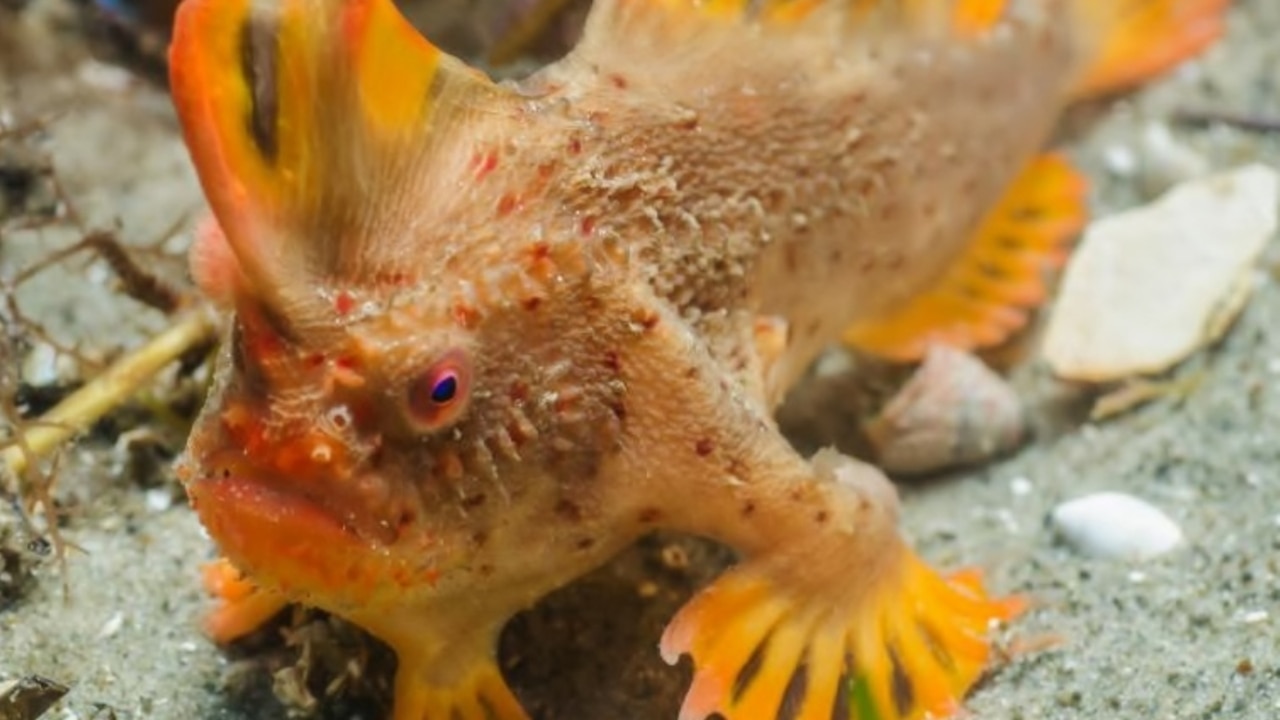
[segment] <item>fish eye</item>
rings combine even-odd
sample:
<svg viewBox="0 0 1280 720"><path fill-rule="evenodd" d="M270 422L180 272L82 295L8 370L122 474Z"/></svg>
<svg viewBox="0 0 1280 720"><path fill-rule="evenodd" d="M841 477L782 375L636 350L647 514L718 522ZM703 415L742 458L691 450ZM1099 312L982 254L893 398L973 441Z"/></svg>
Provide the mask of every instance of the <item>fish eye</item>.
<svg viewBox="0 0 1280 720"><path fill-rule="evenodd" d="M406 408L408 419L418 430L431 431L448 425L457 419L465 408L470 389L471 365L466 353L457 348L446 353L411 381L407 389Z"/></svg>

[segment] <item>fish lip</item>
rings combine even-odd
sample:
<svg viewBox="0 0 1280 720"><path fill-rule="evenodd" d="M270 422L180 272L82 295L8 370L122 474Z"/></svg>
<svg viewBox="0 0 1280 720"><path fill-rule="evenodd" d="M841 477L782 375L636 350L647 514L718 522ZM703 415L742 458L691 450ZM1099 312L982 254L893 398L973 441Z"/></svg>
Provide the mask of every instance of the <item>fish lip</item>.
<svg viewBox="0 0 1280 720"><path fill-rule="evenodd" d="M230 560L260 583L277 587L292 595L340 595L343 588L342 569L373 550L369 541L362 539L356 530L323 504L281 483L266 482L250 475L231 473L223 476L198 478L187 482L188 496L203 525L222 551Z"/></svg>

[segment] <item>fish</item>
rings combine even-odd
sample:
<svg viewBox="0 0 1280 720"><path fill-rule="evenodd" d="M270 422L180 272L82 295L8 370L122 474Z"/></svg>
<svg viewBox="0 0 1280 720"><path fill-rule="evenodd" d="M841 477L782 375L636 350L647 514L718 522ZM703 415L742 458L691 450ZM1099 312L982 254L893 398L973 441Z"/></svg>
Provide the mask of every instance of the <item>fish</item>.
<svg viewBox="0 0 1280 720"><path fill-rule="evenodd" d="M667 662L690 654L695 672L678 718L918 719L952 714L995 655L987 631L1022 614L1026 599L989 593L977 571L938 572L902 538L897 492L879 469L830 449L803 458L779 431L772 412L821 349L839 341L890 359L917 360L936 344L967 350L995 345L1019 329L1046 295L1045 273L1063 260L1087 213L1084 176L1044 145L1068 104L1125 90L1199 53L1221 35L1227 0L596 0L572 52L522 80L497 83L423 39L387 0L184 0L177 15L169 61L173 97L191 158L213 215L191 247L192 276L227 319L212 390L176 468L197 514L226 559L208 568L206 582L221 599L205 627L220 642L248 633L290 602L321 608L363 627L395 651L394 720L528 717L494 661L497 636L511 615L605 562L641 535L660 528L707 537L735 550L740 559L677 612L659 641Z"/></svg>

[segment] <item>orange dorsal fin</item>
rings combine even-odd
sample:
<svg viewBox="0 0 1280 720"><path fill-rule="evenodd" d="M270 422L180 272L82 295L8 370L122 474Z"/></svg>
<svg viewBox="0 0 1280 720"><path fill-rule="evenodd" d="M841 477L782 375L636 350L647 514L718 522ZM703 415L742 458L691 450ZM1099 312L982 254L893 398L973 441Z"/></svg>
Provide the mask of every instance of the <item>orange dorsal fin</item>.
<svg viewBox="0 0 1280 720"><path fill-rule="evenodd" d="M216 278L241 277L246 289L268 301L289 306L291 290L320 278L372 276L404 261L404 232L395 231L412 221L414 209L422 207L440 144L499 92L490 82L431 45L404 20L389 0L187 0L177 14L170 57L172 91L191 156L230 253L198 253L195 262L237 262L239 274L220 268L198 268L197 276Z"/></svg>
<svg viewBox="0 0 1280 720"><path fill-rule="evenodd" d="M989 212L962 255L957 258L933 287L887 315L859 323L846 331L845 340L859 349L896 360L918 360L933 342L963 349L984 348L1002 342L1025 324L1028 311L1042 302L1046 293L1045 273L1065 260L1068 242L1081 229L1086 218L1085 179L1059 155L1045 155L1033 160L1008 190L999 204Z"/></svg>
<svg viewBox="0 0 1280 720"><path fill-rule="evenodd" d="M1089 97L1125 90L1167 70L1181 62L1200 53L1222 34L1225 14L1231 0L1074 0L1077 8L1078 34L1086 45L1083 51L1089 59L1073 91L1075 97Z"/></svg>
<svg viewBox="0 0 1280 720"><path fill-rule="evenodd" d="M1006 0L850 0L597 0L587 34L592 32L590 25L609 25L621 32L621 28L635 28L657 21L667 29L675 30L671 23L688 25L689 21L736 22L759 23L766 26L783 27L811 20L827 24L834 22L850 29L885 26L944 28L951 26L968 28L997 19Z"/></svg>
<svg viewBox="0 0 1280 720"><path fill-rule="evenodd" d="M852 28L881 26L922 27L954 31L958 37L978 36L993 28L1003 19L1010 0L597 0L597 5L604 6L598 15L610 15L618 13L626 18L651 12L686 18L698 16L704 19L762 21L765 25L782 26L817 17L824 25L834 19ZM562 0L542 0L538 6L554 6Z"/></svg>

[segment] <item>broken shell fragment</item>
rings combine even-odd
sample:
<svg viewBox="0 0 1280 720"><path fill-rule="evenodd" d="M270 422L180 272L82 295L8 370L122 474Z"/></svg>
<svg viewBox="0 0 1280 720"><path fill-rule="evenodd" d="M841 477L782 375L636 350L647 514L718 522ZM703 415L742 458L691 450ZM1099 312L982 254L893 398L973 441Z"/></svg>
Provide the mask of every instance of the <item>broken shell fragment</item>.
<svg viewBox="0 0 1280 720"><path fill-rule="evenodd" d="M1276 227L1277 172L1260 165L1252 165L1178 186L1152 204L1096 221L1089 227L1064 276L1060 295L1046 332L1044 356L1054 373L1065 379L1092 382L1107 382L1135 375L1161 373L1221 336L1242 308L1251 289L1254 265Z"/></svg>
<svg viewBox="0 0 1280 720"><path fill-rule="evenodd" d="M935 345L930 347L923 364L875 418L865 423L863 429L874 451L877 464L889 473L922 474L982 461L1017 447L1026 437L1027 424L1018 396L1008 384L973 355L945 346Z"/></svg>
<svg viewBox="0 0 1280 720"><path fill-rule="evenodd" d="M64 696L69 692L69 688L55 681L36 675L31 675L21 678L0 682L0 717L4 720L35 720L43 715Z"/></svg>

